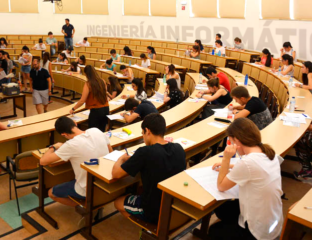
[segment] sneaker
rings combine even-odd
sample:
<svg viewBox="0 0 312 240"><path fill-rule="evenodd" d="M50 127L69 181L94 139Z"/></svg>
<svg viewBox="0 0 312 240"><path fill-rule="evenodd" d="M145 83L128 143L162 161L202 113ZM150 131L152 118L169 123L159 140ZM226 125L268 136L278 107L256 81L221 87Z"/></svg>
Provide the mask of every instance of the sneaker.
<svg viewBox="0 0 312 240"><path fill-rule="evenodd" d="M301 170L300 172L296 172L295 170L294 174L295 178L301 181L304 180L312 180L312 170Z"/></svg>

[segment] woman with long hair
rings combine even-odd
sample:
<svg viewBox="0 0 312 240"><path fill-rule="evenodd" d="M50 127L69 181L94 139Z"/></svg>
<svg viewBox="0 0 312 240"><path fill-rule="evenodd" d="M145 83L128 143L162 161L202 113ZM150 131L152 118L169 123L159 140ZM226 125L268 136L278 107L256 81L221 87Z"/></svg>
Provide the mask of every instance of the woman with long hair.
<svg viewBox="0 0 312 240"><path fill-rule="evenodd" d="M58 58L52 62L57 62L58 64L58 62L66 64L68 64L68 60L65 54L66 53L60 53L58 56Z"/></svg>
<svg viewBox="0 0 312 240"><path fill-rule="evenodd" d="M147 50L148 58L154 60L156 60L156 52L154 48L155 47L149 46L148 45Z"/></svg>
<svg viewBox="0 0 312 240"><path fill-rule="evenodd" d="M75 60L78 64L78 65L83 66L86 64L86 59L85 55L80 55L82 56L78 56L80 57Z"/></svg>
<svg viewBox="0 0 312 240"><path fill-rule="evenodd" d="M184 95L183 93L178 87L176 79L168 79L167 82L166 90L164 96L164 103L168 103L166 104L171 108L175 107L183 101Z"/></svg>
<svg viewBox="0 0 312 240"><path fill-rule="evenodd" d="M195 40L195 45L199 46L200 47L200 51L203 52L204 52L204 46L202 44L201 40L197 40L199 39Z"/></svg>
<svg viewBox="0 0 312 240"><path fill-rule="evenodd" d="M127 46L126 45L123 49L124 51L124 55L128 56L132 56L132 52L130 48Z"/></svg>
<svg viewBox="0 0 312 240"><path fill-rule="evenodd" d="M144 53L143 52L140 56L141 61L142 59L141 66L141 67L146 68L150 68L151 66L151 65L150 61Z"/></svg>
<svg viewBox="0 0 312 240"><path fill-rule="evenodd" d="M267 67L271 67L271 66L273 63L273 59L272 55L268 49L263 49L262 54L262 56L260 62L256 62L256 64L263 65Z"/></svg>
<svg viewBox="0 0 312 240"><path fill-rule="evenodd" d="M24 91L27 92L27 80L31 79L30 78L30 73L32 61L32 55L29 51L29 49L27 46L23 46L22 51L21 58L19 59L23 60L19 63L21 63L21 71L24 83Z"/></svg>
<svg viewBox="0 0 312 240"><path fill-rule="evenodd" d="M285 76L290 76L291 78L294 74L294 68L293 57L287 54L284 54L282 57L282 63L283 65L281 70L281 74ZM278 70L276 69L274 70L273 71L273 72L277 72Z"/></svg>
<svg viewBox="0 0 312 240"><path fill-rule="evenodd" d="M114 76L111 76L107 79L109 80L109 84L107 94L110 99L113 99L114 98L122 92L122 89L119 82L118 78Z"/></svg>
<svg viewBox="0 0 312 240"><path fill-rule="evenodd" d="M226 132L229 138L230 145L227 146L223 154L223 158L221 163L217 163L212 166L213 170L219 171L217 183L217 187L219 191L224 192L233 188L238 184L239 192L239 196L238 200L231 200L226 202L214 210L217 216L221 221L214 224L209 228L208 239L238 239L242 240L251 239L275 239L280 235L283 225L283 210L281 198L283 192L281 188L281 172L279 159L274 150L267 144L262 143L261 134L257 126L250 120L246 118L238 118L228 127ZM231 159L236 153L241 157L235 165L231 164Z"/></svg>
<svg viewBox="0 0 312 240"><path fill-rule="evenodd" d="M307 61L303 63L302 70L302 80L303 84L297 83L295 83L295 86L298 87L309 90L312 94L312 63L311 61Z"/></svg>
<svg viewBox="0 0 312 240"><path fill-rule="evenodd" d="M200 46L198 45L194 45L192 49L192 52L190 54L191 58L196 59L200 59L200 51L201 53L200 48Z"/></svg>
<svg viewBox="0 0 312 240"><path fill-rule="evenodd" d="M6 39L2 37L1 39L0 37L0 49L3 49L7 48L7 44L8 46Z"/></svg>
<svg viewBox="0 0 312 240"><path fill-rule="evenodd" d="M296 60L296 52L293 48L290 42L286 42L283 44L283 48L281 48L281 59L284 54L288 54L288 55L292 56L294 61Z"/></svg>
<svg viewBox="0 0 312 240"><path fill-rule="evenodd" d="M132 82L132 87L136 92L136 94L135 95L131 95L125 96L127 95L122 95L122 98L125 99L128 97L131 98L135 98L135 99L140 101L145 100L147 99L147 95L143 86L143 84L142 79L138 78L135 78Z"/></svg>
<svg viewBox="0 0 312 240"><path fill-rule="evenodd" d="M80 74L81 70L76 61L74 61L70 63L70 67L67 69L62 69L62 72L70 72Z"/></svg>
<svg viewBox="0 0 312 240"><path fill-rule="evenodd" d="M167 80L172 78L176 79L177 83L179 89L181 89L181 78L178 72L175 71L175 65L171 64L165 67L166 78Z"/></svg>
<svg viewBox="0 0 312 240"><path fill-rule="evenodd" d="M90 109L90 112L88 122L88 127L91 128L95 127L99 129L103 132L105 132L107 123L107 116L109 113L109 103L107 99L107 87L105 81L99 77L94 67L87 65L84 70L87 80L83 88L82 96L75 106L70 110L70 114L72 114L85 103L87 109Z"/></svg>
<svg viewBox="0 0 312 240"><path fill-rule="evenodd" d="M54 82L52 70L52 64L50 60L50 56L49 52L45 52L43 55L43 59L40 62L40 66L48 71L50 75L51 79L51 85L52 83L51 90L53 94ZM51 98L51 96L49 96L49 103L52 103Z"/></svg>

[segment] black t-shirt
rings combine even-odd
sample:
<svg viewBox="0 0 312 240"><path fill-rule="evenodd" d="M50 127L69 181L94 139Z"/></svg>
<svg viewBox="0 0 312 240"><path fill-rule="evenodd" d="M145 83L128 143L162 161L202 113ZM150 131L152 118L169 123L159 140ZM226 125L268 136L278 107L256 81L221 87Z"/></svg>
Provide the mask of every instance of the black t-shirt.
<svg viewBox="0 0 312 240"><path fill-rule="evenodd" d="M154 105L150 102L145 100L143 100L137 107L134 111L135 113L139 114L141 119L143 120L145 117L146 116L152 113L158 113L158 112Z"/></svg>
<svg viewBox="0 0 312 240"><path fill-rule="evenodd" d="M63 24L62 30L64 30L64 32L68 35L66 36L64 37L66 38L71 38L72 36L72 31L74 28L74 26L70 24L68 26L65 24L64 26Z"/></svg>
<svg viewBox="0 0 312 240"><path fill-rule="evenodd" d="M173 90L172 92L171 90L168 96L170 99L170 100L167 104L172 108L179 104L183 101L183 96L180 91L177 90Z"/></svg>
<svg viewBox="0 0 312 240"><path fill-rule="evenodd" d="M2 68L6 74L8 74L7 70L8 66L7 68L8 65L6 60L4 59L0 59L0 68Z"/></svg>
<svg viewBox="0 0 312 240"><path fill-rule="evenodd" d="M142 147L135 151L135 153L129 160L122 164L121 168L133 177L140 173L143 185L142 202L142 206L145 215L149 221L156 224L158 220L159 213L161 202L161 197L162 191L156 187L158 183L173 176L186 169L186 156L182 147L176 143L169 143L164 145L158 144Z"/></svg>
<svg viewBox="0 0 312 240"><path fill-rule="evenodd" d="M37 71L35 69L31 69L30 73L30 77L32 80L33 89L38 90L47 90L48 88L48 83L47 79L51 77L50 76L47 70L43 68L42 68Z"/></svg>
<svg viewBox="0 0 312 240"><path fill-rule="evenodd" d="M251 113L248 116L248 117L253 115L254 114L260 113L266 110L267 107L263 101L259 98L255 97L251 97L251 98L247 103L244 109L248 110Z"/></svg>

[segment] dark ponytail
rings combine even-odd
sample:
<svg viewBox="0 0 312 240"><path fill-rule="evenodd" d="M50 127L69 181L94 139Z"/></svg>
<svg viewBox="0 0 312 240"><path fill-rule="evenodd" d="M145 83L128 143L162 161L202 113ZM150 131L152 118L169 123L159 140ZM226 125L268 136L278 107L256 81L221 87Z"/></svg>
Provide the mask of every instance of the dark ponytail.
<svg viewBox="0 0 312 240"><path fill-rule="evenodd" d="M272 62L272 56L269 50L267 49L263 49L262 53L268 55L266 61L265 65L266 67L270 67Z"/></svg>
<svg viewBox="0 0 312 240"><path fill-rule="evenodd" d="M303 64L307 69L308 67L309 73L312 73L312 62L308 61L306 62L304 62ZM308 74L303 73L302 77L302 81L304 85L309 85L308 78Z"/></svg>

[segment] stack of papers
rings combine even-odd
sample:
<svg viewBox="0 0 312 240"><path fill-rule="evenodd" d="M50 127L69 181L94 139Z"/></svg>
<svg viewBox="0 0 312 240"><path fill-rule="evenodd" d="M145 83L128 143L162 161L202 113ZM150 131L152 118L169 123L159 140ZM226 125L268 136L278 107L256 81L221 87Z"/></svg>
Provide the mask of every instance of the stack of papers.
<svg viewBox="0 0 312 240"><path fill-rule="evenodd" d="M132 87L128 86L127 89L129 91L134 91L134 89Z"/></svg>
<svg viewBox="0 0 312 240"><path fill-rule="evenodd" d="M227 128L229 125L214 121L215 122L210 122L207 124L218 128Z"/></svg>
<svg viewBox="0 0 312 240"><path fill-rule="evenodd" d="M224 109L211 109L215 112L214 115L216 117L223 118L227 118L228 114L228 109L226 108Z"/></svg>
<svg viewBox="0 0 312 240"><path fill-rule="evenodd" d="M103 158L106 159L116 162L117 162L117 161L121 156L125 154L125 153L120 151L114 150L114 151L104 156Z"/></svg>
<svg viewBox="0 0 312 240"><path fill-rule="evenodd" d="M17 126L22 126L23 125L22 120L9 120L8 123L10 126L10 127Z"/></svg>
<svg viewBox="0 0 312 240"><path fill-rule="evenodd" d="M195 85L195 89L198 90L208 90L208 87L196 86Z"/></svg>
<svg viewBox="0 0 312 240"><path fill-rule="evenodd" d="M207 102L207 100L202 98L190 98L189 97L188 102L192 102L197 103L201 101Z"/></svg>
<svg viewBox="0 0 312 240"><path fill-rule="evenodd" d="M90 110L87 110L83 112L81 113L87 116L89 116L90 112Z"/></svg>
<svg viewBox="0 0 312 240"><path fill-rule="evenodd" d="M115 132L117 133L113 133L113 136L124 140L128 139L134 136L134 134L128 135L127 133L123 132Z"/></svg>
<svg viewBox="0 0 312 240"><path fill-rule="evenodd" d="M184 149L185 149L195 144L196 144L196 142L183 138L179 138L173 141L175 143L179 143L182 147Z"/></svg>
<svg viewBox="0 0 312 240"><path fill-rule="evenodd" d="M311 119L311 117L310 116L306 114L302 114L292 113L285 112L283 113L287 116L281 115L279 116L280 120L282 120L283 121L283 125L290 126L299 127L301 123L302 124L306 124L306 119Z"/></svg>
<svg viewBox="0 0 312 240"><path fill-rule="evenodd" d="M84 120L84 119L78 116L74 115L68 117L70 118L74 121L79 121Z"/></svg>

